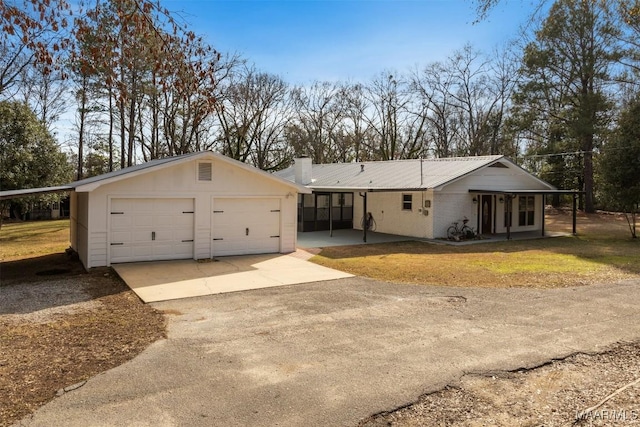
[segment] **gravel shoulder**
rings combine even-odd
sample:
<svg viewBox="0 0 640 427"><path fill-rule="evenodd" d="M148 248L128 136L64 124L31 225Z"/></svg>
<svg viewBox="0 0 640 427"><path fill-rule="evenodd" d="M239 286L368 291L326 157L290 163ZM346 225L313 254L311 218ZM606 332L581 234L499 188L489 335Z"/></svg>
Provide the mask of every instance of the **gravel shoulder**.
<svg viewBox="0 0 640 427"><path fill-rule="evenodd" d="M4 263L0 265L2 277L0 291L0 426L10 425L66 391L82 386L87 379L132 359L153 342L166 336L165 319L161 313L142 303L110 269L96 269L86 274L76 259L64 253Z"/></svg>
<svg viewBox="0 0 640 427"><path fill-rule="evenodd" d="M422 396L417 402L396 410L375 415L361 422L358 427L379 427L458 426L462 427L489 426L542 426L546 427L583 426L640 425L640 361L640 342L615 344L607 351L595 354L575 354L561 360L553 360L538 367L526 370L472 373L465 374L459 381L433 393Z"/></svg>

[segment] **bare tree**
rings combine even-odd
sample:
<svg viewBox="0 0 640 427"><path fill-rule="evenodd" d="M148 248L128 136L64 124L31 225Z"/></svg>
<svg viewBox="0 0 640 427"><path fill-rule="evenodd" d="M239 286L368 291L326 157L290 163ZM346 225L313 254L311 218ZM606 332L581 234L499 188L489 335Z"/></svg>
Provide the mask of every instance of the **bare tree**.
<svg viewBox="0 0 640 427"><path fill-rule="evenodd" d="M456 143L459 132L459 122L455 113L456 106L454 97L451 92L453 84L453 74L439 61L426 66L422 72L414 73L412 80L412 88L427 110L428 127L427 132L429 141L426 148L433 152L434 157L450 157L456 150Z"/></svg>
<svg viewBox="0 0 640 427"><path fill-rule="evenodd" d="M220 99L221 108L216 110L220 130L218 138L224 154L240 161L250 163L263 170L279 170L291 161L291 155L284 141L284 130L290 118L291 111L289 107L288 86L280 77L259 71L252 66L244 66L231 78Z"/></svg>
<svg viewBox="0 0 640 427"><path fill-rule="evenodd" d="M296 155L307 155L316 163L330 163L340 159L336 141L337 135L344 113L341 84L326 82L316 82L308 87L300 86L296 87L291 91L292 103L295 113L294 118L286 129L286 138Z"/></svg>
<svg viewBox="0 0 640 427"><path fill-rule="evenodd" d="M410 90L410 85L406 78L400 75L384 71L371 81L365 90L365 97L369 105L366 115L367 123L375 135L373 151L380 160L389 160L420 157L426 155L425 142L427 119L427 109L425 104L421 102L416 102L415 92Z"/></svg>

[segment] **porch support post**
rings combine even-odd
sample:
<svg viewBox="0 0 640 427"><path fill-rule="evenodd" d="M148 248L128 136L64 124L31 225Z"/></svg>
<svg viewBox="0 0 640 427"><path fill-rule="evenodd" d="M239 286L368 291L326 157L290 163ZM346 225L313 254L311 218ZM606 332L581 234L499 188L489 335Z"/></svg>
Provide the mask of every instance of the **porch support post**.
<svg viewBox="0 0 640 427"><path fill-rule="evenodd" d="M359 193L360 196L363 197L363 218L362 222L363 232L363 240L366 244L367 240L367 230L368 226L367 209L367 193L366 191L363 193Z"/></svg>
<svg viewBox="0 0 640 427"><path fill-rule="evenodd" d="M506 196L505 194L505 199L507 215L508 220L507 221L507 240L511 240L511 229L512 215L511 208L512 200L512 196L511 194L507 194Z"/></svg>
<svg viewBox="0 0 640 427"><path fill-rule="evenodd" d="M330 237L333 237L333 226L332 203L333 193L329 193L329 219L330 225L329 223L330 229Z"/></svg>
<svg viewBox="0 0 640 427"><path fill-rule="evenodd" d="M542 229L542 237L546 236L545 235L545 221L546 199L545 201L546 196L543 192L542 197L542 219L541 217L542 223L541 221Z"/></svg>
<svg viewBox="0 0 640 427"><path fill-rule="evenodd" d="M577 200L578 198L576 193L573 193L573 197L572 214L573 215L572 222L572 232L574 236L577 235Z"/></svg>

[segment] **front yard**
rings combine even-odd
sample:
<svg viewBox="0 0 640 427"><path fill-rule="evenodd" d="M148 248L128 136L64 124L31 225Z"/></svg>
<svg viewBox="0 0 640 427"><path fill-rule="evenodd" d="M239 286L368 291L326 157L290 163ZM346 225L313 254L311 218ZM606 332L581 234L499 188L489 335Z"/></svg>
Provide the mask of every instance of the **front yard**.
<svg viewBox="0 0 640 427"><path fill-rule="evenodd" d="M0 426L7 426L27 415L69 387L133 358L154 341L165 336L165 321L162 313L142 303L110 269L102 268L86 273L76 259L64 253L68 243L68 221L45 221L41 222L4 224L0 232L0 296L0 395ZM640 275L640 242L630 240L624 221L610 214L580 217L579 236L537 240L453 246L414 242L327 248L312 260L317 263L363 276L389 281L424 285L549 288L595 284L626 279L637 279ZM636 378L639 360L637 342L620 345L601 355L581 355L531 371L462 378L460 388L449 388L424 397L406 409L378 415L362 421L365 426L393 425L404 426L445 424L452 425L536 425L560 425L546 419L551 404L565 410L576 407L575 400L558 400L565 397L593 402ZM637 385L617 397L617 407L632 410L640 409L631 405L640 392ZM549 229L560 231L570 228L570 215L558 213L548 219ZM531 398L532 393L538 396L533 402L518 406L519 401ZM496 414L510 414L508 419L495 418Z"/></svg>
<svg viewBox="0 0 640 427"><path fill-rule="evenodd" d="M413 284L476 287L526 287L549 288L585 285L626 279L640 275L640 242L631 239L623 218L613 215L595 214L580 216L579 221L578 236L561 237L531 240L494 242L487 241L464 246L456 246L412 241L372 245L346 246L326 248L311 261L325 266L374 279ZM571 230L571 214L558 212L548 217L548 230L567 232Z"/></svg>

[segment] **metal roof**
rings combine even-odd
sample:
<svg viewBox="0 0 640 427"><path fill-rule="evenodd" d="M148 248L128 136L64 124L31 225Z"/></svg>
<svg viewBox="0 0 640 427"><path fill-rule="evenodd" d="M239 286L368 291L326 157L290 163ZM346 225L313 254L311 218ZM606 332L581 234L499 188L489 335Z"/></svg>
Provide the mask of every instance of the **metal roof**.
<svg viewBox="0 0 640 427"><path fill-rule="evenodd" d="M9 199L26 196L42 194L55 193L62 193L67 192L73 190L73 187L69 185L63 185L63 186L35 188L18 190L14 190L0 191L0 200L4 200Z"/></svg>
<svg viewBox="0 0 640 427"><path fill-rule="evenodd" d="M492 156L461 157L449 158L399 160L387 161L376 161L356 163L341 163L312 165L312 182L306 184L310 189L346 189L380 191L389 190L428 189L442 186L465 176L477 170L500 161L514 167L518 167L505 157L500 155ZM294 167L292 166L275 174L290 181L295 181Z"/></svg>
<svg viewBox="0 0 640 427"><path fill-rule="evenodd" d="M148 162L77 181L62 186L2 191L0 191L0 200L8 199L31 195L70 191L74 190L81 191L90 191L104 184L122 179L126 176L132 176L142 173L148 169L153 169L162 167L167 164L179 162L188 161L192 158L215 158L261 175L266 179L275 180L295 188L298 192L305 193L311 192L307 188L293 182L289 182L281 177L261 170L252 166L211 151L201 151L193 153L153 160Z"/></svg>

